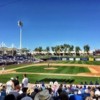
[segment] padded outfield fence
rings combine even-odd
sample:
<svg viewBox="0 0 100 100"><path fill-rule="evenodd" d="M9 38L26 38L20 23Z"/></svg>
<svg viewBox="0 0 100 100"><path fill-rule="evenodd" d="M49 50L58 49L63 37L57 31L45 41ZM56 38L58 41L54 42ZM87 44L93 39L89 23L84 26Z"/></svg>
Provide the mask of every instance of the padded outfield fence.
<svg viewBox="0 0 100 100"><path fill-rule="evenodd" d="M70 57L51 57L50 60L56 60L69 61L100 61L100 58L87 57L80 58L76 57L78 58Z"/></svg>

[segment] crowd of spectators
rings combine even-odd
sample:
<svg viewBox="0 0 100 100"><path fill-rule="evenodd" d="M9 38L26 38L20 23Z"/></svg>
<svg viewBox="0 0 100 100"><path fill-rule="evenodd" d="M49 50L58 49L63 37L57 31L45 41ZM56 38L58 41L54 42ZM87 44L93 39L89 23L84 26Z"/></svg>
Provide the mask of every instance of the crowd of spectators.
<svg viewBox="0 0 100 100"><path fill-rule="evenodd" d="M33 57L29 56L20 55L16 56L11 56L3 55L5 56L0 56L0 65L6 65L15 64L26 63L35 61L35 59Z"/></svg>
<svg viewBox="0 0 100 100"><path fill-rule="evenodd" d="M57 81L53 82L52 81L47 84L46 84L43 82L42 82L38 84L31 84L30 86L29 81L29 80L26 75L25 73L23 76L22 82L20 84L19 79L19 77L18 76L14 78L12 77L9 81L8 80L6 84L0 84L0 100L100 100L100 86L98 85L82 85L66 84L59 84Z"/></svg>

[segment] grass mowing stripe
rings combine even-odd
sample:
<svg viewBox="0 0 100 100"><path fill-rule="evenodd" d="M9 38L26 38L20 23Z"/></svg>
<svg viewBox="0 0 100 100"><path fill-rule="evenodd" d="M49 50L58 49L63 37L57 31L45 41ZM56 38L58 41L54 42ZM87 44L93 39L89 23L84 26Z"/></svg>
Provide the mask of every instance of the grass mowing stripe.
<svg viewBox="0 0 100 100"><path fill-rule="evenodd" d="M50 68L46 66L32 66L30 67L19 69L15 70L18 72L27 72L40 73L58 73L67 74L65 73L69 74L73 73L74 74L87 72L91 72L87 69L89 68L84 67L70 66L51 66L54 68L58 68L56 69L48 70L43 68Z"/></svg>

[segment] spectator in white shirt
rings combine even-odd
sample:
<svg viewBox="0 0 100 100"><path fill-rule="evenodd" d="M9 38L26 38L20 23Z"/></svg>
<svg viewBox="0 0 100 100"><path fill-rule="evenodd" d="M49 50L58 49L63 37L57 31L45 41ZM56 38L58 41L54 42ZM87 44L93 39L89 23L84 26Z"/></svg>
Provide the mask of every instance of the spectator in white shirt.
<svg viewBox="0 0 100 100"><path fill-rule="evenodd" d="M28 87L28 79L25 73L23 76L22 84L22 88L27 87Z"/></svg>
<svg viewBox="0 0 100 100"><path fill-rule="evenodd" d="M11 78L6 84L6 93L9 94L13 89L14 91L14 81L13 83L14 78Z"/></svg>

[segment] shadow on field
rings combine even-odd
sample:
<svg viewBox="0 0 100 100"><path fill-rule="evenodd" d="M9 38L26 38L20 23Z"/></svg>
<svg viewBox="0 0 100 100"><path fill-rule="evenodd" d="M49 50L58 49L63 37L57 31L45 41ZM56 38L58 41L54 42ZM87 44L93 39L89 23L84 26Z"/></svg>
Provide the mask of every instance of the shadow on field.
<svg viewBox="0 0 100 100"><path fill-rule="evenodd" d="M55 82L56 81L60 83L67 83L71 84L75 82L75 79L62 79L50 78L46 78L36 81L36 83L44 82L49 83L50 81Z"/></svg>

